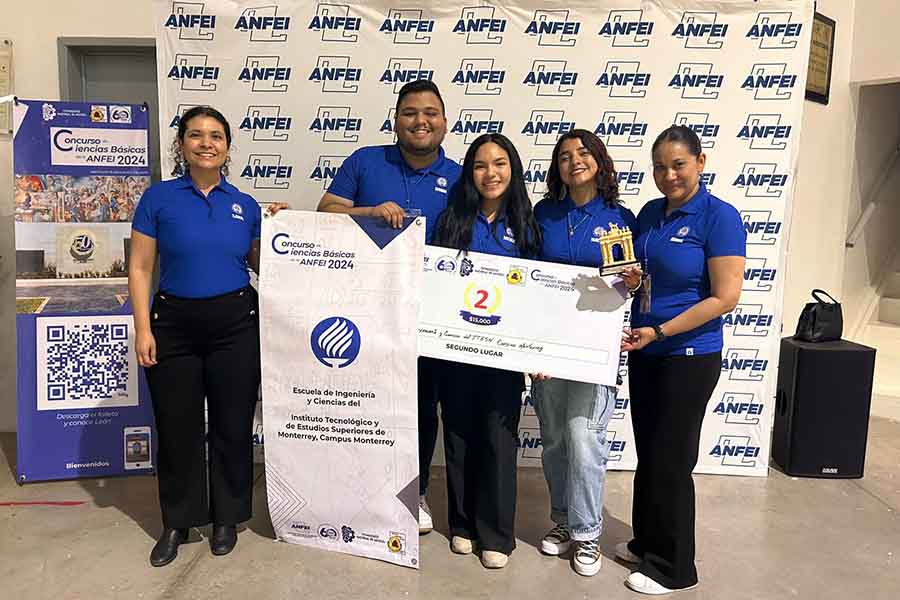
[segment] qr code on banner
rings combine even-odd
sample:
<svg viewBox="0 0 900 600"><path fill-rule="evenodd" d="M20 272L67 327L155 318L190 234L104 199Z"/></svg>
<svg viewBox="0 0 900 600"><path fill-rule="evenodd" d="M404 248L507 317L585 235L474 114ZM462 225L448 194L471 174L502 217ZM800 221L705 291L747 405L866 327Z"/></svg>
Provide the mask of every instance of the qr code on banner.
<svg viewBox="0 0 900 600"><path fill-rule="evenodd" d="M37 353L37 388L38 410L62 410L107 407L137 406L138 402L137 369L133 339L133 320L130 315L117 316L69 317L46 317L36 319Z"/></svg>

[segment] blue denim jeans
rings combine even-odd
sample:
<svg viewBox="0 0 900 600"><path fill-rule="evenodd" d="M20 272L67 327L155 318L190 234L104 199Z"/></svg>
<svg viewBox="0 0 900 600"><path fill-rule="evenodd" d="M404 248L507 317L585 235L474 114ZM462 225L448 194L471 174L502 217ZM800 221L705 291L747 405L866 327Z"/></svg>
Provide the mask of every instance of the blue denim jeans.
<svg viewBox="0 0 900 600"><path fill-rule="evenodd" d="M602 531L602 512L606 471L609 452L607 426L615 405L616 387L552 378L547 380L533 382L531 393L535 411L540 421L543 451L542 456L543 469L550 493L551 507L550 517L555 523L568 525L573 539L583 542L597 538Z"/></svg>

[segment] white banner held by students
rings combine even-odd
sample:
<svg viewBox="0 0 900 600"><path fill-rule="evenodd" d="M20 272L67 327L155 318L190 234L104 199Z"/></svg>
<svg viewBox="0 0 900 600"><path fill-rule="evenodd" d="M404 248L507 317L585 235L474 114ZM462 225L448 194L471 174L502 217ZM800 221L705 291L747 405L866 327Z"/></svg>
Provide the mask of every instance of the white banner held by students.
<svg viewBox="0 0 900 600"><path fill-rule="evenodd" d="M402 230L391 229L383 221L342 215L285 211L263 222L260 288L262 379L267 488L270 514L278 540L382 560L418 569L418 531L417 348L416 325L421 287L425 221L409 219Z"/></svg>

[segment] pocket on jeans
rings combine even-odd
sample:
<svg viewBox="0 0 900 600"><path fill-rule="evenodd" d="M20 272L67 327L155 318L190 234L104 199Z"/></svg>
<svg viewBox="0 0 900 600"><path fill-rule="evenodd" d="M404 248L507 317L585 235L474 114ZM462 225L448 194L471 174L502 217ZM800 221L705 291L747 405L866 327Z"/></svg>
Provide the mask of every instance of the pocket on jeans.
<svg viewBox="0 0 900 600"><path fill-rule="evenodd" d="M589 429L597 431L602 431L606 429L615 405L616 395L616 390L615 386L595 385L594 392L593 406L588 424Z"/></svg>

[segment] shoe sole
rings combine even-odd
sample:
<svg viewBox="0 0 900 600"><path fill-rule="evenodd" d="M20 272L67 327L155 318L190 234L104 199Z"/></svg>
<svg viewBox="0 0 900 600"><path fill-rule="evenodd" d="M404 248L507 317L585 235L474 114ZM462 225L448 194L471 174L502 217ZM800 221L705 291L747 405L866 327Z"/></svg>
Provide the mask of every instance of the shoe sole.
<svg viewBox="0 0 900 600"><path fill-rule="evenodd" d="M223 556L228 554L234 550L234 546L224 551L218 551L214 549L211 548L211 553L216 556Z"/></svg>
<svg viewBox="0 0 900 600"><path fill-rule="evenodd" d="M597 574L601 569L601 560L597 560L593 565L586 565L576 560L573 560L573 570L578 574L587 577L591 577Z"/></svg>
<svg viewBox="0 0 900 600"><path fill-rule="evenodd" d="M165 566L169 564L174 561L177 556L177 550L169 559L163 562L157 563L153 562L152 558L150 562L151 566L152 566L157 568Z"/></svg>
<svg viewBox="0 0 900 600"><path fill-rule="evenodd" d="M429 533L433 531L433 527L429 527L425 528L426 527L420 527L419 529L419 533L420 535L424 535Z"/></svg>
<svg viewBox="0 0 900 600"><path fill-rule="evenodd" d="M546 555L551 556L559 556L567 552L571 547L572 541L561 544L555 544L546 542L542 540L541 545L541 552Z"/></svg>
<svg viewBox="0 0 900 600"><path fill-rule="evenodd" d="M636 586L632 586L626 578L625 583L626 587L638 593L641 593L647 595L662 595L679 592L691 590L697 587L699 584L694 584L690 586L684 588L672 589L668 589L665 591L649 591L641 589Z"/></svg>

